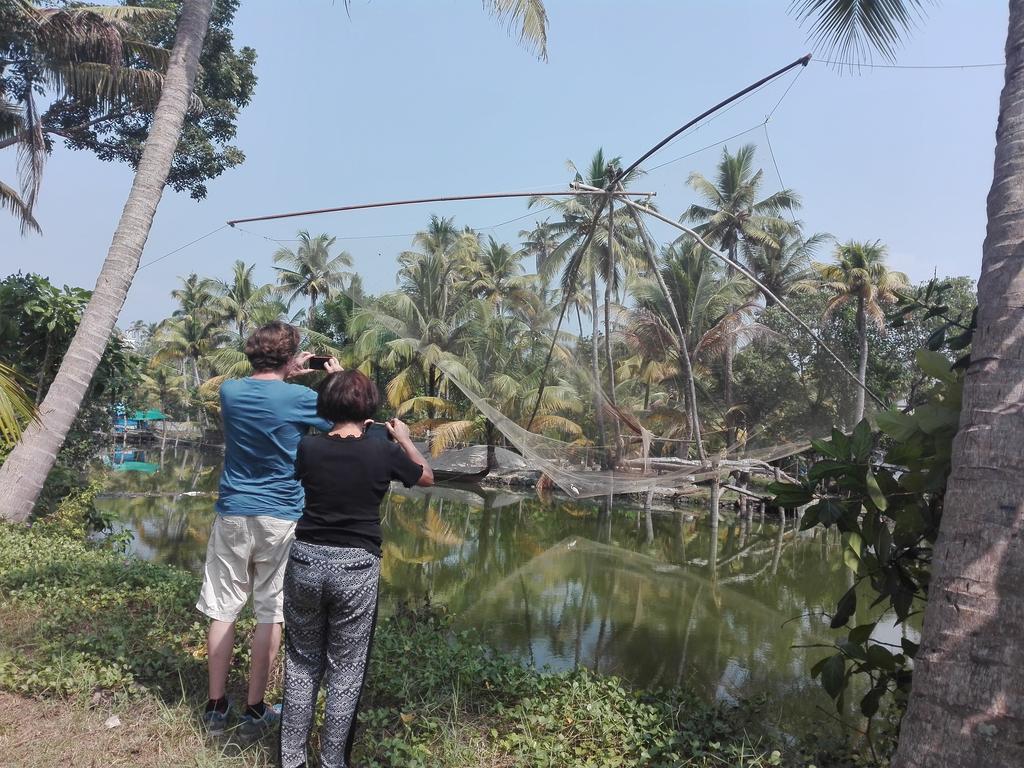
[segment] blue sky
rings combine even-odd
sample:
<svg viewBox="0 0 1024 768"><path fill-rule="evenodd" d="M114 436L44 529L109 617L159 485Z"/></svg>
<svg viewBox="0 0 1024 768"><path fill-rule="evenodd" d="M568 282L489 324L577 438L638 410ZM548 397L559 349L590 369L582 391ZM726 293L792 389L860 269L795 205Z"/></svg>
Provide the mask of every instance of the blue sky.
<svg viewBox="0 0 1024 768"><path fill-rule="evenodd" d="M212 182L207 200L197 203L184 194L166 191L142 262L150 261L220 226L228 218L370 201L451 194L560 188L570 179L566 159L585 165L597 147L630 161L682 123L722 98L810 50L805 31L786 12L788 0L708 3L656 1L549 0L549 62L537 62L471 0L353 2L349 19L340 1L308 0L302 4L245 0L236 19L236 41L257 48L259 82L253 104L241 114L237 144L247 153L247 163ZM1002 69L866 69L850 75L813 62L795 83L766 126L783 181L802 195L805 227L844 239L880 239L889 246L891 264L918 280L937 274L978 276ZM249 233L225 229L138 272L120 321L157 320L172 311L171 290L189 272L226 277L235 258L258 263L261 279L272 280L273 238L288 240L301 228L337 235L373 293L394 288L397 255L433 213L455 216L457 221L509 242L544 214L530 216L523 199L409 207L244 225ZM48 162L37 214L45 235L21 237L7 214L0 215L0 274L31 269L59 282L92 287L132 180L129 169L59 148ZM694 200L685 183L691 170L711 174L723 146L704 147L751 128L727 147L756 143L767 194L781 186L760 125L791 82L790 74L659 153L646 166L678 160L649 173L635 187L657 192L658 208L674 217ZM994 0L943 0L898 53L901 65L1001 62L1007 4ZM14 179L14 157L0 153L0 178Z"/></svg>

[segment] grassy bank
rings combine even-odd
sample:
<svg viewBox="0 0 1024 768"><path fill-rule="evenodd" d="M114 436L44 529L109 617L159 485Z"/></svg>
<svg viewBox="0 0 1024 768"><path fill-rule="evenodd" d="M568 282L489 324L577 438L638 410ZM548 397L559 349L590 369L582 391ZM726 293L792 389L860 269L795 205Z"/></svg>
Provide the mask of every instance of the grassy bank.
<svg viewBox="0 0 1024 768"><path fill-rule="evenodd" d="M0 750L16 757L10 764L259 766L274 765L273 746L206 741L195 726L196 711L205 695L204 624L193 607L198 585L195 575L144 562L81 541L75 535L38 526L34 529L0 525L0 678L1 695ZM754 707L718 708L687 692L637 692L613 679L581 672L563 675L540 674L489 652L472 634L453 632L443 611L421 608L401 611L380 623L356 751L360 766L809 766L855 765L854 761L793 744L775 744L756 736L762 718ZM244 648L252 620L242 621L232 680L239 687L247 664Z"/></svg>

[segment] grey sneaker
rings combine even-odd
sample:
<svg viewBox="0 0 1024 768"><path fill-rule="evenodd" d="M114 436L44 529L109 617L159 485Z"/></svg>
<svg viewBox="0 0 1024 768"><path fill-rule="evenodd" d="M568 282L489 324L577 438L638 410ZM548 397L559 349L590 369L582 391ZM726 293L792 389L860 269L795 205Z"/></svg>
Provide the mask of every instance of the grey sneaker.
<svg viewBox="0 0 1024 768"><path fill-rule="evenodd" d="M202 718L202 722L207 732L212 735L220 735L225 732L231 711L231 703L229 699L228 705L224 712L222 713L215 710L203 713Z"/></svg>
<svg viewBox="0 0 1024 768"><path fill-rule="evenodd" d="M265 710L263 716L258 718L248 715L243 716L238 726L240 735L247 739L259 739L275 727L279 725L281 717L281 704L265 705Z"/></svg>

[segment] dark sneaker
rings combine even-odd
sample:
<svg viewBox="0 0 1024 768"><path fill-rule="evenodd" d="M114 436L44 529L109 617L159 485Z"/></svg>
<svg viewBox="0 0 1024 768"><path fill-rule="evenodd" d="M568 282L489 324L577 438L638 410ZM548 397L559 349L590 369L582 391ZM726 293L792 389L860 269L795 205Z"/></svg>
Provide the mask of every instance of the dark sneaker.
<svg viewBox="0 0 1024 768"><path fill-rule="evenodd" d="M231 704L229 699L228 705L224 712L219 712L215 710L204 712L201 719L204 726L207 732L212 735L220 735L225 732L231 711Z"/></svg>
<svg viewBox="0 0 1024 768"><path fill-rule="evenodd" d="M240 735L247 739L259 739L275 727L279 725L281 717L281 704L274 705L266 705L263 716L258 718L251 715L243 716L238 726Z"/></svg>

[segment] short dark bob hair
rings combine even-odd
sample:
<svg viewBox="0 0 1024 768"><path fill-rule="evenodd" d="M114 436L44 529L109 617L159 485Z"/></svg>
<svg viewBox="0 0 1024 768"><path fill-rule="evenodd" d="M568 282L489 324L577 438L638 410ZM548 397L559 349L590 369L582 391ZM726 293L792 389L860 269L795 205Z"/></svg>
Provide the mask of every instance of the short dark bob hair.
<svg viewBox="0 0 1024 768"><path fill-rule="evenodd" d="M320 417L333 423L363 422L374 417L380 404L380 397L377 387L367 376L357 370L346 370L329 374L320 385L318 392L317 412Z"/></svg>
<svg viewBox="0 0 1024 768"><path fill-rule="evenodd" d="M298 330L289 324L279 321L273 321L256 329L246 342L245 353L255 373L280 370L297 354L300 338Z"/></svg>

